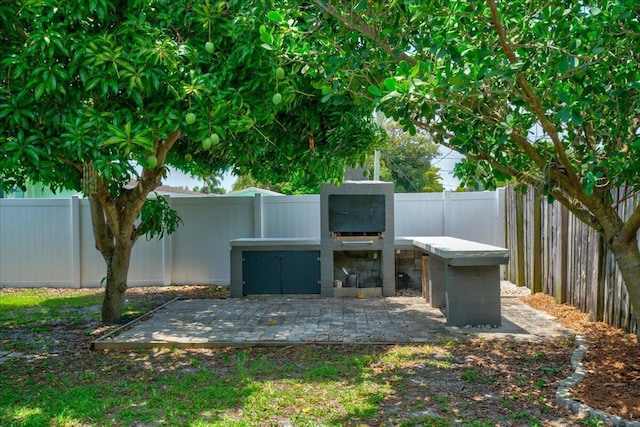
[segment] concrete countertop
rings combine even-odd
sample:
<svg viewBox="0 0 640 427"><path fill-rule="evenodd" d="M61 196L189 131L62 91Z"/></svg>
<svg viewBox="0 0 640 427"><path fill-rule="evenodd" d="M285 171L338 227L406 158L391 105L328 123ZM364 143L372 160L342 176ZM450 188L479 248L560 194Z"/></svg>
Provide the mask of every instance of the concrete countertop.
<svg viewBox="0 0 640 427"><path fill-rule="evenodd" d="M283 245L296 246L311 246L315 245L320 246L320 238L241 238L229 241L232 247L240 247L279 246Z"/></svg>
<svg viewBox="0 0 640 427"><path fill-rule="evenodd" d="M473 264L475 260L481 264L507 264L509 257L509 250L504 248L456 238L444 236L411 236L409 237L395 237L395 249L403 249L408 250L417 249L439 257L451 264ZM315 246L320 247L321 243L320 238L242 238L229 241L232 247L254 247L287 246L293 247L300 246Z"/></svg>
<svg viewBox="0 0 640 427"><path fill-rule="evenodd" d="M444 236L416 236L414 237L397 237L395 242L397 248L406 247L410 245L448 261L452 261L457 264L460 263L468 263L464 260L485 260L493 264L507 264L509 257L509 249L485 244L467 240Z"/></svg>

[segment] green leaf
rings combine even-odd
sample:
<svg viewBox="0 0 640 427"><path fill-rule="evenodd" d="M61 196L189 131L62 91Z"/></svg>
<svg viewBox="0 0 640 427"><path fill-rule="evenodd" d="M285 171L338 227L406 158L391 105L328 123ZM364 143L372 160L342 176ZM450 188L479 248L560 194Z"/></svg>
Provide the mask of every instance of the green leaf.
<svg viewBox="0 0 640 427"><path fill-rule="evenodd" d="M585 192L588 196L592 195L595 187L596 181L594 176L591 172L587 172L584 177L582 183L583 188Z"/></svg>
<svg viewBox="0 0 640 427"><path fill-rule="evenodd" d="M384 80L384 84L385 88L389 91L392 91L396 89L396 80L393 78L388 78Z"/></svg>
<svg viewBox="0 0 640 427"><path fill-rule="evenodd" d="M373 95L376 96L381 96L382 94L378 86L372 85L371 84L368 88L368 92Z"/></svg>
<svg viewBox="0 0 640 427"><path fill-rule="evenodd" d="M557 117L559 121L567 123L571 119L572 113L571 115L571 110L568 108L564 108L559 111L558 110Z"/></svg>
<svg viewBox="0 0 640 427"><path fill-rule="evenodd" d="M409 76L410 74L410 69L409 65L406 61L402 60L399 64L398 67L399 75L405 76Z"/></svg>
<svg viewBox="0 0 640 427"><path fill-rule="evenodd" d="M37 85L35 90L34 93L34 98L35 100L39 100L42 96L44 92L45 88L45 84L46 83L42 82Z"/></svg>
<svg viewBox="0 0 640 427"><path fill-rule="evenodd" d="M449 78L449 84L453 85L454 86L464 86L465 82L465 77L463 74L459 73L459 74L454 75Z"/></svg>
<svg viewBox="0 0 640 427"><path fill-rule="evenodd" d="M260 36L261 41L266 44L271 45L273 44L273 39L272 35L267 32L266 27L265 25L261 25L259 28Z"/></svg>
<svg viewBox="0 0 640 427"><path fill-rule="evenodd" d="M267 14L267 18L271 21L276 22L274 23L279 23L283 21L283 18L279 12L275 11L271 11Z"/></svg>
<svg viewBox="0 0 640 427"><path fill-rule="evenodd" d="M396 91L392 91L384 96L380 101L380 103L383 103L392 99L402 97L402 95L400 92Z"/></svg>
<svg viewBox="0 0 640 427"><path fill-rule="evenodd" d="M183 222L175 210L171 208L168 202L162 197L154 193L156 197L150 197L146 199L140 212L139 218L141 222L138 231L140 235L144 235L148 241L156 237L161 240L165 234L172 234Z"/></svg>
<svg viewBox="0 0 640 427"><path fill-rule="evenodd" d="M558 65L558 71L560 74L564 74L568 71L569 67L569 61L567 57L563 57L560 61Z"/></svg>
<svg viewBox="0 0 640 427"><path fill-rule="evenodd" d="M583 123L583 119L581 115L580 114L576 112L572 112L571 116L571 120L572 122L575 126L579 126Z"/></svg>
<svg viewBox="0 0 640 427"><path fill-rule="evenodd" d="M355 8L355 13L359 13L358 14L365 10L366 10L367 7L369 2L366 0L361 0Z"/></svg>

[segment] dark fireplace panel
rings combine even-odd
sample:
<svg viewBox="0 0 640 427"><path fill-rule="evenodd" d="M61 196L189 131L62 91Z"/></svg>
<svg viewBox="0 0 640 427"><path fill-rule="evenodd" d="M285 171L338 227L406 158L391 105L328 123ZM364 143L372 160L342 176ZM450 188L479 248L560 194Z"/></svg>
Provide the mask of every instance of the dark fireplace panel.
<svg viewBox="0 0 640 427"><path fill-rule="evenodd" d="M385 231L385 196L380 194L376 195L362 195L352 194L348 195L340 194L334 194L328 196L329 220L329 230L333 232L348 233L379 233Z"/></svg>

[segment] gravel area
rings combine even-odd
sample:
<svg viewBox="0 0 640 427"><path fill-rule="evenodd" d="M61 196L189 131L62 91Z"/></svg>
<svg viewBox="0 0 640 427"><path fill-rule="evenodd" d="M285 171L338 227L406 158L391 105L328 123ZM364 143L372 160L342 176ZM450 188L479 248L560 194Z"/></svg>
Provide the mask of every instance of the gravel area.
<svg viewBox="0 0 640 427"><path fill-rule="evenodd" d="M519 286L507 281L501 281L501 297L523 297L531 295L531 291L528 288Z"/></svg>

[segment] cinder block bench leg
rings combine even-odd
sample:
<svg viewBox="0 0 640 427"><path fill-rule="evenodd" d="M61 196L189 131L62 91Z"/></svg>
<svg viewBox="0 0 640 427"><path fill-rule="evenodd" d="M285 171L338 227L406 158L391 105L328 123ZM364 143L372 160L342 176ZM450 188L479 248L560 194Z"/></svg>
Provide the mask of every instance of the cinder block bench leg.
<svg viewBox="0 0 640 427"><path fill-rule="evenodd" d="M242 248L232 247L231 251L230 262L231 279L230 288L230 296L233 298L241 298L243 295L243 288L242 265Z"/></svg>
<svg viewBox="0 0 640 427"><path fill-rule="evenodd" d="M437 308L443 308L447 305L446 300L446 294L445 275L447 266L442 260L430 255L428 263L429 296L429 301L432 307Z"/></svg>
<svg viewBox="0 0 640 427"><path fill-rule="evenodd" d="M447 325L462 327L469 325L474 326L486 325L501 326L500 281L500 268L498 264L488 266L447 266L446 273L446 291Z"/></svg>

